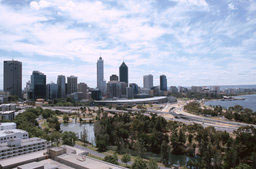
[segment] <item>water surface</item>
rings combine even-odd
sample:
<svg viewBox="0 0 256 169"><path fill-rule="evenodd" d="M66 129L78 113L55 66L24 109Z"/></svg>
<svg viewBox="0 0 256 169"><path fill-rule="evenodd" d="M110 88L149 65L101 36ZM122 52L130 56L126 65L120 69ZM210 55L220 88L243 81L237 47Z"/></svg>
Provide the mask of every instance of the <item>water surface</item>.
<svg viewBox="0 0 256 169"><path fill-rule="evenodd" d="M87 141L93 145L96 146L95 139L94 128L94 124L92 123L88 123L82 124L73 122L71 123L62 123L60 127L63 132L66 131L70 131L76 133L78 138L81 139L81 135L85 128L87 135Z"/></svg>
<svg viewBox="0 0 256 169"><path fill-rule="evenodd" d="M214 100L205 102L206 105L212 105L214 106L219 105L226 108L232 107L236 105L240 105L244 107L244 108L248 108L254 110L252 111L256 112L256 94L252 95L248 95L238 96L234 96L237 98L243 98L246 100L234 100L230 101L226 100L222 101L223 100Z"/></svg>

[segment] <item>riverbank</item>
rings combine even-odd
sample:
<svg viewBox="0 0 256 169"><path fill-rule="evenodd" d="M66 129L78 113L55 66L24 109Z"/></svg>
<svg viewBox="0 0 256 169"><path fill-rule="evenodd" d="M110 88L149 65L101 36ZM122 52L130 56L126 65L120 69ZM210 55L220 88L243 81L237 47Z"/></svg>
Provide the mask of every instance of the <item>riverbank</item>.
<svg viewBox="0 0 256 169"><path fill-rule="evenodd" d="M248 95L234 96L237 97L241 97L245 99L243 100L235 100L229 101L216 99L214 100L210 100L204 101L204 104L207 106L218 106L218 105L223 107L226 108L232 107L236 105L239 105L245 108L248 108L254 111L255 113L256 111L256 94L250 94L252 95Z"/></svg>

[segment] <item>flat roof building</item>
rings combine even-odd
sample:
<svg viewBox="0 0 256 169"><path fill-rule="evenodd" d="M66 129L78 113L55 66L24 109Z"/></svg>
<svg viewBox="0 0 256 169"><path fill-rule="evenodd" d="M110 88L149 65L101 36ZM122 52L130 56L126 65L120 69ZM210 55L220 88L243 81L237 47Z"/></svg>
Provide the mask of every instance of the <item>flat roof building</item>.
<svg viewBox="0 0 256 169"><path fill-rule="evenodd" d="M0 111L7 111L16 110L16 104L1 104L0 107Z"/></svg>
<svg viewBox="0 0 256 169"><path fill-rule="evenodd" d="M14 139L10 140L6 143L4 143L0 144L0 160L20 155L34 152L38 151L43 150L49 147L51 145L45 140L40 138L34 137L35 138L19 139Z"/></svg>
<svg viewBox="0 0 256 169"><path fill-rule="evenodd" d="M4 61L4 91L8 92L11 94L9 95L14 95L20 97L21 99L22 95L22 63L18 61L12 60L10 61Z"/></svg>
<svg viewBox="0 0 256 169"><path fill-rule="evenodd" d="M8 122L4 123L0 123L0 131L5 130L17 129L16 128L16 123L12 122Z"/></svg>
<svg viewBox="0 0 256 169"><path fill-rule="evenodd" d="M1 130L0 133L0 144L8 142L9 140L18 139L27 139L29 136L28 132L24 131L25 130L15 129L11 129L9 130Z"/></svg>
<svg viewBox="0 0 256 169"><path fill-rule="evenodd" d="M153 86L153 75L150 74L148 75L143 76L143 87L147 89L151 89Z"/></svg>
<svg viewBox="0 0 256 169"><path fill-rule="evenodd" d="M15 111L0 111L0 120L10 120L8 121L14 120L15 115Z"/></svg>
<svg viewBox="0 0 256 169"><path fill-rule="evenodd" d="M30 88L32 93L32 97L34 100L39 99L45 99L46 97L46 75L45 75L42 73L38 71L33 71L32 75L31 76L31 83Z"/></svg>
<svg viewBox="0 0 256 169"><path fill-rule="evenodd" d="M67 94L71 94L77 92L77 77L72 75L73 76L67 77Z"/></svg>

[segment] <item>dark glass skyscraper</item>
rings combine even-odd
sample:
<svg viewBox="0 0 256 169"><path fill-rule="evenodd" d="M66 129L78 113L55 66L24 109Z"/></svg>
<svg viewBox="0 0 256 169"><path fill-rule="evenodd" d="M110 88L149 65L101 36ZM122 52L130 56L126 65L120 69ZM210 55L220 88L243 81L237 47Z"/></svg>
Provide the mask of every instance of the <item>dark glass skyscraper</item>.
<svg viewBox="0 0 256 169"><path fill-rule="evenodd" d="M21 62L12 60L13 61L4 61L4 91L8 92L12 95L13 95L17 96L21 98L22 96L22 64Z"/></svg>
<svg viewBox="0 0 256 169"><path fill-rule="evenodd" d="M128 69L127 65L123 62L119 68L119 74L120 82L124 82L128 84Z"/></svg>
<svg viewBox="0 0 256 169"><path fill-rule="evenodd" d="M32 95L32 99L45 99L46 97L46 75L45 75L42 73L38 71L33 71L32 75L31 76L31 87Z"/></svg>
<svg viewBox="0 0 256 169"><path fill-rule="evenodd" d="M161 75L160 78L160 90L165 91L167 91L167 79L165 75Z"/></svg>

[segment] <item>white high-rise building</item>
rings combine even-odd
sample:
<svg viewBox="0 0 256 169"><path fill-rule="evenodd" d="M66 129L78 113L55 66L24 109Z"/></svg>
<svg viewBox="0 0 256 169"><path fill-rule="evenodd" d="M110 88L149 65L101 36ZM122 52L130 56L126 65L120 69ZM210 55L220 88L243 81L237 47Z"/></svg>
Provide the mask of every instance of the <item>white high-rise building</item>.
<svg viewBox="0 0 256 169"><path fill-rule="evenodd" d="M104 80L104 62L101 56L97 62L97 88L103 93L105 93L106 89L106 82Z"/></svg>
<svg viewBox="0 0 256 169"><path fill-rule="evenodd" d="M147 89L151 89L153 86L153 75L150 74L148 75L143 76L143 87Z"/></svg>

